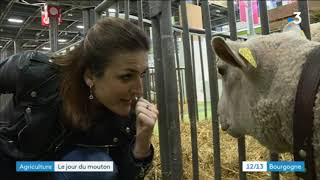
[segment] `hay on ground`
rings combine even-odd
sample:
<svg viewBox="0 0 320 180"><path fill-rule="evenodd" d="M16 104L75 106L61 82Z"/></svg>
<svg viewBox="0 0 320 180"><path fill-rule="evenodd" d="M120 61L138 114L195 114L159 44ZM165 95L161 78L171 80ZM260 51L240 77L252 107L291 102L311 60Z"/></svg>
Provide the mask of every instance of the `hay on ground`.
<svg viewBox="0 0 320 180"><path fill-rule="evenodd" d="M214 179L214 170L212 136L212 129L210 121L200 121L197 125L198 144L199 156L199 179L203 180ZM238 157L237 140L224 132L220 130L220 140L221 162L221 171L222 179L229 180L239 179L239 168ZM192 158L191 141L190 124L185 122L181 124L181 138L182 146L183 168L183 180L192 180ZM250 136L246 136L246 155L247 161L269 161L269 151ZM153 143L155 150L155 155L152 169L145 179L148 180L161 180L161 165L160 161L159 138L156 134L153 138ZM251 173L247 173L247 180L260 180L271 179L271 172L253 172ZM294 179L294 173L280 173L280 179L285 180L289 180ZM292 161L293 157L290 153L279 154L280 160Z"/></svg>

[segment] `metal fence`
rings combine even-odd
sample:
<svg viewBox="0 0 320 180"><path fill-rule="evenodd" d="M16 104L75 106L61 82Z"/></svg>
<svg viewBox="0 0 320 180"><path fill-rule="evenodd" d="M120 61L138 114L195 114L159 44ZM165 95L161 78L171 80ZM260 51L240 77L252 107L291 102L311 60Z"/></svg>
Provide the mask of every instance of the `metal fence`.
<svg viewBox="0 0 320 180"><path fill-rule="evenodd" d="M188 103L188 117L190 121L191 132L193 177L194 180L199 180L199 174L198 149L197 136L197 122L199 119L198 108L197 83L195 79L196 74L195 57L195 42L198 41L198 49L200 56L201 87L203 88L205 119L208 119L209 110L208 105L211 104L211 118L213 135L212 140L214 156L214 169L215 179L222 179L221 174L220 143L219 125L217 117L217 104L219 99L218 90L218 81L215 60L216 57L211 48L211 42L212 36L217 35L212 30L208 0L200 0L204 29L202 30L189 28L186 7L186 1L180 1L182 26L173 25L171 20L172 14L171 9L172 1L142 0L131 2L128 0L105 0L93 9L84 10L83 16L84 26L86 31L96 21L101 18L102 12L107 12L106 16L112 16L107 10L112 7L117 8L114 16L124 18L135 22L143 29L150 34L152 41L152 51L153 67L151 65L144 81L145 97L150 100L156 102L160 111L159 120L160 151L162 174L162 179L167 180L176 180L182 178L182 163L180 129L180 122L184 117L185 110L183 105ZM228 15L230 34L219 34L233 40L238 40L237 34L234 1L228 1ZM310 35L308 5L308 1L298 1L299 12L301 12L302 22L301 26L307 38L311 39ZM258 0L260 13L262 34L270 34L268 19L266 0ZM239 179L246 180L246 173L241 171L242 161L246 161L245 146L245 138L241 136L238 140L239 166ZM130 10L132 3L136 3L137 16L130 15ZM278 155L270 152L270 160L278 160ZM272 179L275 180L279 179L279 173L272 173ZM205 82L205 71L208 71L208 77L209 87ZM150 20L143 17L144 12L148 12ZM68 51L75 44L63 49ZM143 4L148 3L148 10ZM182 47L179 47L180 40L182 41ZM123 6L123 9L120 8L120 2ZM55 52L59 54L62 50ZM95 16L94 20L90 17ZM205 91L208 87L209 91Z"/></svg>
<svg viewBox="0 0 320 180"><path fill-rule="evenodd" d="M161 163L162 163L162 179L181 179L181 175L182 169L181 160L179 128L179 122L177 116L177 109L170 111L170 108L180 108L180 119L183 119L183 106L185 94L187 98L188 111L191 127L191 133L193 172L193 180L199 179L199 169L197 139L197 120L199 119L197 101L198 101L197 94L195 76L194 38L198 38L199 44L200 58L203 88L204 92L205 116L207 119L207 106L204 76L203 59L203 54L202 50L206 51L206 58L209 71L211 113L212 123L214 156L214 165L215 179L221 179L220 145L219 134L219 127L217 117L218 88L216 66L215 61L209 61L216 58L210 47L210 42L213 35L211 25L208 1L200 1L201 5L204 27L204 31L189 28L188 23L185 1L180 1L181 13L182 27L178 27L171 24L171 1L149 1L150 15L152 21L155 67L157 94L158 101L157 103L161 112L159 123ZM228 13L230 33L227 37L232 40L238 40L237 33L235 13L234 1L228 1ZM301 26L307 37L310 39L309 17L308 10L308 1L298 1L299 12L301 12L302 22ZM260 0L259 5L262 35L270 34L266 0ZM241 136L238 140L239 165L240 169L239 179L243 180L246 179L246 173L242 172L242 161L246 161L245 146L245 138ZM181 35L183 42L184 65L181 69L179 62L179 49L177 43L177 36ZM274 153L270 152L270 160L274 161L278 160L278 155ZM279 179L279 173L272 173L271 176L273 180ZM202 37L206 43L205 49L201 47ZM183 91L183 83L185 83L186 92ZM185 82L182 78L184 72ZM177 107L178 101L180 106Z"/></svg>

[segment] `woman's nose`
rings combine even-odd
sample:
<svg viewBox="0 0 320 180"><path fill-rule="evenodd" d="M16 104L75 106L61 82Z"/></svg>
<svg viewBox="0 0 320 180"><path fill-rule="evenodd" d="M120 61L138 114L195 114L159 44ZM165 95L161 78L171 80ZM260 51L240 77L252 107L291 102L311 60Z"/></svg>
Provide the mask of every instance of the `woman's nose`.
<svg viewBox="0 0 320 180"><path fill-rule="evenodd" d="M139 79L135 81L133 85L132 92L134 95L139 97L143 95L143 80L144 79L140 78Z"/></svg>

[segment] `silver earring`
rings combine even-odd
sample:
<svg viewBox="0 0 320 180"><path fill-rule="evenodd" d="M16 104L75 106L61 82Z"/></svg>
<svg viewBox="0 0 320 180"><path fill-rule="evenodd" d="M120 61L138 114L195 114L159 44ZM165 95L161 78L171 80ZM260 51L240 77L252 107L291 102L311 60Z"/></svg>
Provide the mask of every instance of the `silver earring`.
<svg viewBox="0 0 320 180"><path fill-rule="evenodd" d="M94 99L94 97L92 91L92 86L88 87L90 88L89 92L90 90L89 98L90 100Z"/></svg>

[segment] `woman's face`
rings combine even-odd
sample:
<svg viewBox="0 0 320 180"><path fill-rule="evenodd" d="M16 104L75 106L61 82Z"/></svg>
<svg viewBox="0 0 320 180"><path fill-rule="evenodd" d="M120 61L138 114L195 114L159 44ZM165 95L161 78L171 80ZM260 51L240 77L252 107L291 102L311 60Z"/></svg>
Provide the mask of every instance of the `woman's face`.
<svg viewBox="0 0 320 180"><path fill-rule="evenodd" d="M131 106L133 99L137 96L142 96L143 92L143 88L142 79L148 67L148 51L137 51L135 52L126 52L113 56L112 60L108 67L106 68L103 76L98 78L94 76L92 78L94 87L93 88L93 93L96 100L115 113L121 116L128 116Z"/></svg>

